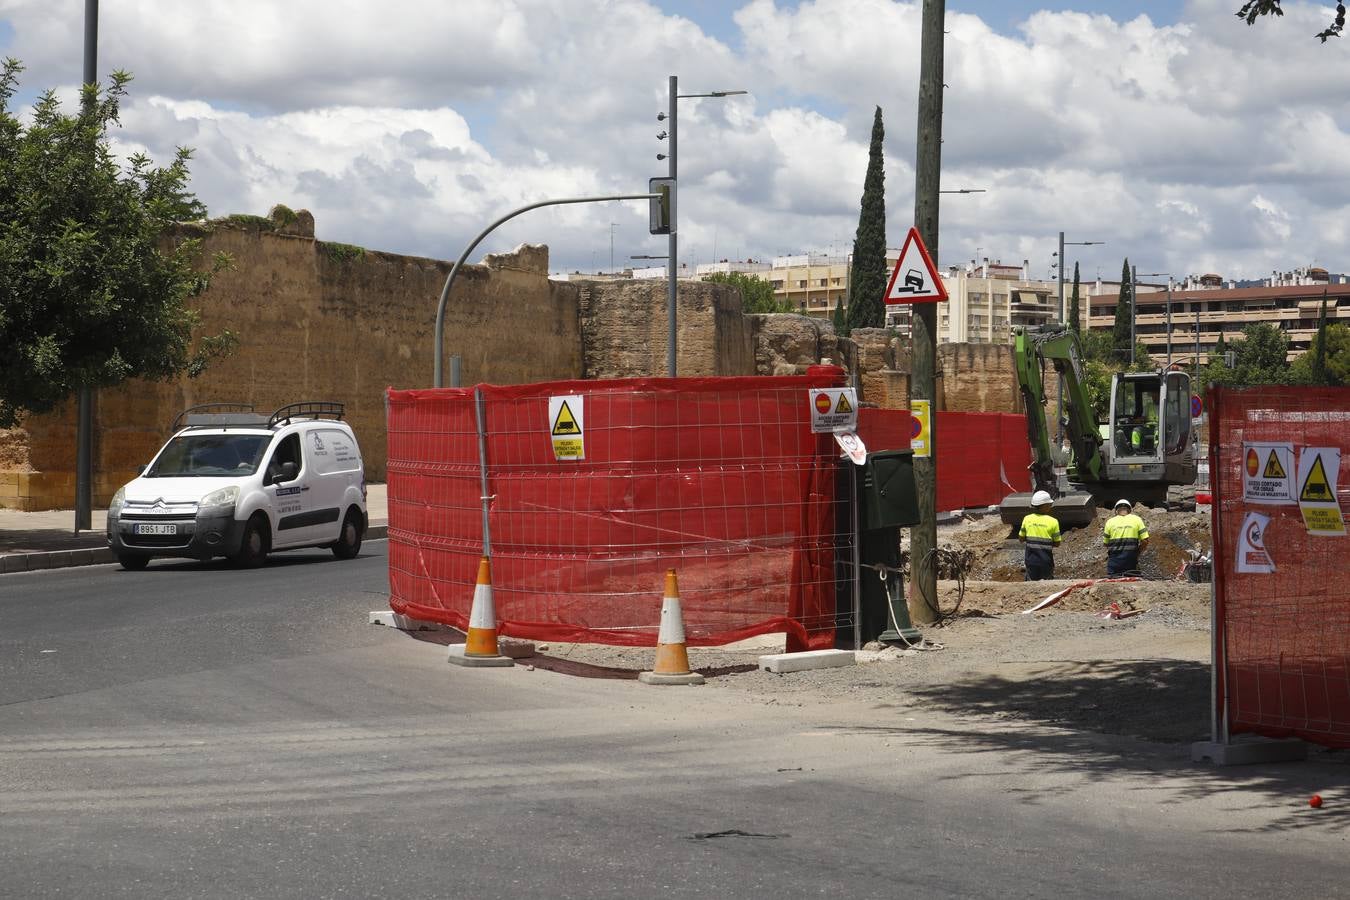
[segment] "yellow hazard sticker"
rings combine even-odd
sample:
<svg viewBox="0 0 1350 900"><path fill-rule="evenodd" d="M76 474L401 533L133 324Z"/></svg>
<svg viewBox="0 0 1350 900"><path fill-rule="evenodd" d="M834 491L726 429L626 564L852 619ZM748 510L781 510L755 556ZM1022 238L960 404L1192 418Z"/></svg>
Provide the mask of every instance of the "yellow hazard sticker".
<svg viewBox="0 0 1350 900"><path fill-rule="evenodd" d="M910 446L915 458L932 456L931 424L931 401L926 399L916 399L911 401L911 411L912 421Z"/></svg>
<svg viewBox="0 0 1350 900"><path fill-rule="evenodd" d="M1262 475L1263 478L1270 479L1283 479L1288 477L1282 465L1276 452L1273 448L1270 453Z"/></svg>
<svg viewBox="0 0 1350 900"><path fill-rule="evenodd" d="M555 460L581 460L585 459L584 436L584 397L574 395L550 397L548 411L549 431Z"/></svg>

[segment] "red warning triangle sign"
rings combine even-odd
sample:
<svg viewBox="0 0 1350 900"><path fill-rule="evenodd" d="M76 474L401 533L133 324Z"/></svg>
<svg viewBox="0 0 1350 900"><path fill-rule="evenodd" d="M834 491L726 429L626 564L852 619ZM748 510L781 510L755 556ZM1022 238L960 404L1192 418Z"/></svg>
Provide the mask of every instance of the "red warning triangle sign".
<svg viewBox="0 0 1350 900"><path fill-rule="evenodd" d="M887 305L928 302L942 302L948 300L948 294L916 227L911 226L888 284L884 300Z"/></svg>

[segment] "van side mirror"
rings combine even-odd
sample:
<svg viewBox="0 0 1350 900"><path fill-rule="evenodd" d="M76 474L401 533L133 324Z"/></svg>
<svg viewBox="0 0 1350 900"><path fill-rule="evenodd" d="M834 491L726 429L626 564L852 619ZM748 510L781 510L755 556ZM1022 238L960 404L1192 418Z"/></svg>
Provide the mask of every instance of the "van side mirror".
<svg viewBox="0 0 1350 900"><path fill-rule="evenodd" d="M275 480L278 482L287 482L295 479L298 471L298 467L296 463L292 461L282 462L278 475Z"/></svg>
<svg viewBox="0 0 1350 900"><path fill-rule="evenodd" d="M138 477L144 474L148 467L145 463L137 467L137 475Z"/></svg>

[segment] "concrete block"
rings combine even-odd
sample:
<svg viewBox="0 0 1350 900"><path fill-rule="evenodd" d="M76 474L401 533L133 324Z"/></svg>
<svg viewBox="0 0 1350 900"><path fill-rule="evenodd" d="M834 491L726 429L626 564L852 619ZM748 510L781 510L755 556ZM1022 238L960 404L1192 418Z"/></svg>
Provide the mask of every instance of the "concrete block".
<svg viewBox="0 0 1350 900"><path fill-rule="evenodd" d="M831 649L792 653L774 654L759 657L760 670L776 673L784 673L854 665L856 661L855 651Z"/></svg>
<svg viewBox="0 0 1350 900"><path fill-rule="evenodd" d="M465 667L509 667L515 664L513 659L507 656L481 657L467 655L465 645L458 644L449 646L447 660L450 664Z"/></svg>
<svg viewBox="0 0 1350 900"><path fill-rule="evenodd" d="M31 571L51 568L50 559L51 554L38 552L26 554L27 560L27 570Z"/></svg>
<svg viewBox="0 0 1350 900"><path fill-rule="evenodd" d="M683 674L660 674L653 672L640 672L638 678L639 683L651 685L701 685L705 683L705 678L700 674L694 672Z"/></svg>
<svg viewBox="0 0 1350 900"><path fill-rule="evenodd" d="M498 650L501 655L514 659L522 659L534 656L536 652L536 648L533 642L520 640L499 638L498 643Z"/></svg>
<svg viewBox="0 0 1350 900"><path fill-rule="evenodd" d="M24 572L28 571L28 563L27 558L28 554L18 553L0 556L0 573Z"/></svg>
<svg viewBox="0 0 1350 900"><path fill-rule="evenodd" d="M369 525L363 537L366 540L373 540L386 539L388 532L388 524L373 524Z"/></svg>
<svg viewBox="0 0 1350 900"><path fill-rule="evenodd" d="M1250 765L1255 764L1304 761L1307 757L1307 744L1299 739L1287 739L1277 740L1260 738L1230 743L1204 741L1193 743L1191 755L1194 762L1212 761L1216 766Z"/></svg>
<svg viewBox="0 0 1350 900"><path fill-rule="evenodd" d="M391 610L376 610L369 613L368 624L392 627L407 631L437 631L452 630L447 626L439 623L416 619L395 612Z"/></svg>

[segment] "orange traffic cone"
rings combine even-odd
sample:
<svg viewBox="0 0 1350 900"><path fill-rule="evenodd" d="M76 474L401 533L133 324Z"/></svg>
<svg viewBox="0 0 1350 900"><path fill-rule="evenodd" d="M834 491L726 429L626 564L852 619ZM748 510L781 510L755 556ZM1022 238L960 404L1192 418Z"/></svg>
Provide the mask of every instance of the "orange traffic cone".
<svg viewBox="0 0 1350 900"><path fill-rule="evenodd" d="M675 569L669 569L666 574L659 632L653 671L639 673L639 681L645 684L658 685L681 685L704 684L704 677L690 670L676 574Z"/></svg>
<svg viewBox="0 0 1350 900"><path fill-rule="evenodd" d="M464 645L452 645L449 649L448 661L452 664L471 667L513 666L513 659L499 653L489 557L483 556L480 561L466 640Z"/></svg>

